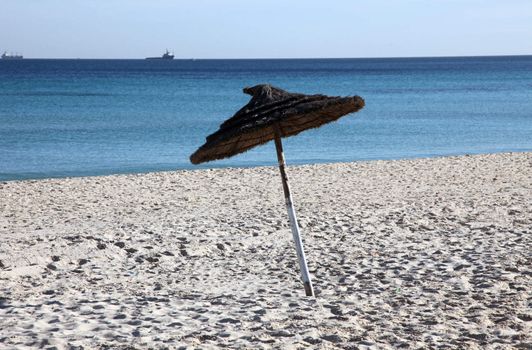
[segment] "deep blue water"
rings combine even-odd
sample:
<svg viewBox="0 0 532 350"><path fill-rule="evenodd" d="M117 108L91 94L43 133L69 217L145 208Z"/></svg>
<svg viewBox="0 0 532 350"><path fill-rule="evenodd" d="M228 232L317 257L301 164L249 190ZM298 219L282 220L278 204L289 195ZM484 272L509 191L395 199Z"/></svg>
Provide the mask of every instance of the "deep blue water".
<svg viewBox="0 0 532 350"><path fill-rule="evenodd" d="M272 143L229 159L193 167L187 157L222 123L250 99L240 91L244 87L266 82L294 92L363 96L367 104L364 109L339 121L285 140L285 155L289 164L401 158L532 150L532 56L513 57L267 60L185 60L163 61L129 60L40 60L0 61L0 180L108 174L208 167L270 165L277 163Z"/></svg>

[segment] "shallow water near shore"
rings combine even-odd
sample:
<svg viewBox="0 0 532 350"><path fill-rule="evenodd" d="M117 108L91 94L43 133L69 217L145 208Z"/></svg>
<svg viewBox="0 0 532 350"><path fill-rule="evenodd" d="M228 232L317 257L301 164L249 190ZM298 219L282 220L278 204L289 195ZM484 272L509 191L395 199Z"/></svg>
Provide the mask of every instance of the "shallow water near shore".
<svg viewBox="0 0 532 350"><path fill-rule="evenodd" d="M0 62L0 180L112 174L195 168L187 158L226 119L249 100L241 91L243 87L267 82L290 91L336 95L361 95L366 101L366 107L359 113L345 117L337 122L285 140L285 148L288 164L425 157L471 153L489 153L532 150L532 56L499 57L361 59L253 60L185 60L163 61L128 60L29 60ZM275 165L273 145L269 144L233 158L207 164L202 167Z"/></svg>

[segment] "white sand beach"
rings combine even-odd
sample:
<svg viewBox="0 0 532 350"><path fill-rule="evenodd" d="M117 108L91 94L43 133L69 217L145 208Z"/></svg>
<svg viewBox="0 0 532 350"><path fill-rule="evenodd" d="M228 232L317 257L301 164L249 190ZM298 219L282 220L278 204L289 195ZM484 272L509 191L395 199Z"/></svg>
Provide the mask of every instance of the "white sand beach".
<svg viewBox="0 0 532 350"><path fill-rule="evenodd" d="M406 348L528 349L532 347L532 258L532 153L510 153L425 159L328 164L287 167L316 295L315 299L304 296L277 167L164 172L148 174L0 182L0 349L40 348L51 349L241 348L258 349L388 349Z"/></svg>

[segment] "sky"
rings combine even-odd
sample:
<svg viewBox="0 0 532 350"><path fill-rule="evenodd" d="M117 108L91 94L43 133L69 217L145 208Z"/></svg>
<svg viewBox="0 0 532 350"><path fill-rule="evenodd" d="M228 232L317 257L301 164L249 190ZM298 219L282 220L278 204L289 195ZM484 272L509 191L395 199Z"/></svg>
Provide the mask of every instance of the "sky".
<svg viewBox="0 0 532 350"><path fill-rule="evenodd" d="M260 0L0 0L0 51L19 52L27 58L140 58L162 54L166 48L175 53L176 58L317 58L511 55L532 54L532 0Z"/></svg>

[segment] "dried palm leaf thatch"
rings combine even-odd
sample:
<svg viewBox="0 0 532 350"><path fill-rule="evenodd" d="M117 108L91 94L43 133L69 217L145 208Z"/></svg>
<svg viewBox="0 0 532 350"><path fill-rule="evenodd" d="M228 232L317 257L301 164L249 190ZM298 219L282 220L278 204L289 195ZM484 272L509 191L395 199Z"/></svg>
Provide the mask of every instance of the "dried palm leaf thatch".
<svg viewBox="0 0 532 350"><path fill-rule="evenodd" d="M296 93L290 93L267 84L243 89L243 92L252 96L250 102L237 112L234 116L227 120L221 125L219 130L207 137L206 143L190 156L190 160L194 164L220 159L227 158L267 142L275 138L275 124L279 128L282 138L295 135L307 129L315 128L327 123L334 121L347 114L355 112L364 107L364 101L360 96L346 97L331 97L323 95L308 95Z"/></svg>

